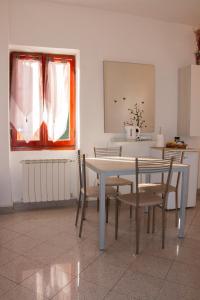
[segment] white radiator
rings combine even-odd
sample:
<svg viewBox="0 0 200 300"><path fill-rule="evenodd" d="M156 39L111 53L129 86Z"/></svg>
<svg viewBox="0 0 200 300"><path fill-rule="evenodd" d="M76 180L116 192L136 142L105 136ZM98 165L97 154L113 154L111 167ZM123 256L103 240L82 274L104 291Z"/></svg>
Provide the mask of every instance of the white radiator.
<svg viewBox="0 0 200 300"><path fill-rule="evenodd" d="M23 188L23 202L37 202L52 201L67 200L73 198L76 188L76 180L74 180L74 171L75 161L70 159L47 159L43 160L22 160L22 169L23 177L22 182Z"/></svg>

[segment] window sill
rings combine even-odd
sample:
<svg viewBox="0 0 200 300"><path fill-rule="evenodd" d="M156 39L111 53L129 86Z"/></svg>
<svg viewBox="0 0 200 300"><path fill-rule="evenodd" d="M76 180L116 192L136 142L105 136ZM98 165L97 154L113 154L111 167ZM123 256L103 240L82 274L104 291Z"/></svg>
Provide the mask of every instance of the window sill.
<svg viewBox="0 0 200 300"><path fill-rule="evenodd" d="M44 146L38 147L40 146L34 147L29 147L31 146L27 147L23 146L22 147L16 146L17 147L13 146L11 147L11 151L35 151L50 150L54 151L61 150L75 150L76 148L76 146L74 145L70 146L55 146L53 147L49 146L45 147Z"/></svg>

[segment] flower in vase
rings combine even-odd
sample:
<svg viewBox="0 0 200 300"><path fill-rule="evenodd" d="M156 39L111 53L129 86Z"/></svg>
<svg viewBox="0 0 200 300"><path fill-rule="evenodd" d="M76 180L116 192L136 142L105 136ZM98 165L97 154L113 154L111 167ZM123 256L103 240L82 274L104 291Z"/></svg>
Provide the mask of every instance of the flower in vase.
<svg viewBox="0 0 200 300"><path fill-rule="evenodd" d="M126 121L124 122L124 126L138 126L140 129L145 128L147 127L146 122L144 119L144 109L141 107L144 105L144 101L139 102L141 103L136 102L133 108L128 108L129 117L128 121Z"/></svg>
<svg viewBox="0 0 200 300"><path fill-rule="evenodd" d="M200 28L194 31L196 38L197 48L197 52L195 53L196 57L196 63L199 64L200 64Z"/></svg>

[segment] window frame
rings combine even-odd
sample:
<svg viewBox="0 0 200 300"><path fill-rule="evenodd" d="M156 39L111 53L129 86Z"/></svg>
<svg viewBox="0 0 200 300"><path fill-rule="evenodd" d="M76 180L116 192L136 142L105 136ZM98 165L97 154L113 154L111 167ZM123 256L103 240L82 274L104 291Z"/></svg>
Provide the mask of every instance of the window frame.
<svg viewBox="0 0 200 300"><path fill-rule="evenodd" d="M21 141L17 140L17 131L14 127L10 121L10 139L11 151L23 151L46 150L71 150L75 149L76 145L76 59L75 55L46 53L42 52L35 52L15 51L11 51L10 54L10 94L11 92L12 67L14 57L19 56L27 58L30 57L41 57L42 65L42 71L43 85L42 83L43 91L43 95L44 95L45 84L47 59L56 60L65 60L70 63L70 93L69 126L69 133L70 139L63 141L57 141L55 142L48 140L48 132L46 124L43 122L41 125L39 130L40 140L36 141L31 141L27 143L25 141ZM45 103L45 98L43 97L43 103Z"/></svg>

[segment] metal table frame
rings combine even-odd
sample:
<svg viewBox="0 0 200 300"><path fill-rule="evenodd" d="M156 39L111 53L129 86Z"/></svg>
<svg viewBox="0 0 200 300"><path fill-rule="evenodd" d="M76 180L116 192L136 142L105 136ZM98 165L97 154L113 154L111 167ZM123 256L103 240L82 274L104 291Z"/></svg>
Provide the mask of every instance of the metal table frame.
<svg viewBox="0 0 200 300"><path fill-rule="evenodd" d="M108 158L86 158L86 166L93 171L99 175L99 197L100 201L99 220L99 246L100 250L105 250L105 180L107 176L130 175L134 175L135 171L133 161L134 163L134 158L121 157L119 158L114 157L112 158L106 157ZM185 213L185 211L188 195L189 168L189 165L184 164L180 164L174 163L173 166L173 172L181 172L182 176L181 191L181 198L179 216L179 229L178 238L184 238ZM148 169L144 170L143 174L161 173L161 170L148 168Z"/></svg>

